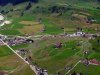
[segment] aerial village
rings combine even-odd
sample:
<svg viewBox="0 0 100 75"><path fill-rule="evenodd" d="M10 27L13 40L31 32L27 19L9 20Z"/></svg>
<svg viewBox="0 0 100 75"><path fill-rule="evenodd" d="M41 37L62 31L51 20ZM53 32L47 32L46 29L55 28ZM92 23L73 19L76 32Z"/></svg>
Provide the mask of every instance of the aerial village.
<svg viewBox="0 0 100 75"><path fill-rule="evenodd" d="M91 7L89 8L84 6L85 8L79 7L81 8L76 8L73 6L69 4L65 3L64 5L60 3L55 4L50 6L47 2L47 7L43 6L41 7L37 5L35 7L35 3L28 2L28 4L26 1L26 6L22 2L22 4L21 8L16 5L12 8L10 10L6 10L6 12L4 9L0 10L0 44L1 56L3 57L2 53L3 54L4 52L4 57L7 62L1 62L0 64L3 63L3 68L1 64L0 67L0 75L28 75L26 74L33 75L93 75L94 71L96 73L94 75L96 75L100 73L99 68L100 70L100 56L99 52L100 40L100 26L99 22L100 18L98 18L98 14L100 15L98 12L99 7L95 9L95 7ZM20 74L22 71L22 69L26 69L23 71L29 73ZM26 64L28 67L28 71L29 69L33 72L28 72L26 68ZM11 51L13 53L11 57L12 59L13 60L9 59ZM24 63L24 67L23 65L19 65L19 62ZM6 64L11 63L10 66ZM12 63L16 66L13 67ZM97 15L94 14L96 11ZM3 60L1 57L0 61ZM8 50L6 54L5 51ZM10 61L6 60L8 59L12 61ZM93 70L96 70L97 68L97 72ZM8 6L11 6L9 3ZM38 12L40 13L38 15L37 11ZM16 8L17 9L12 9L14 8ZM94 12L92 11L97 10ZM15 65L16 62L17 66ZM42 5L44 4L39 4ZM90 9L92 10L87 10ZM13 57L14 54L14 59Z"/></svg>

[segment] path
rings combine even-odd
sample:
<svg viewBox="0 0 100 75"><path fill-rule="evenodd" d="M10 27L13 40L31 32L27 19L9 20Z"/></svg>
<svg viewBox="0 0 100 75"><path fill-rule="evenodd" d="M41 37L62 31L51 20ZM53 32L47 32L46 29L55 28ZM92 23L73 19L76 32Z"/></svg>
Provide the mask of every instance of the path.
<svg viewBox="0 0 100 75"><path fill-rule="evenodd" d="M74 67L70 69L65 75L69 74L71 70L72 71L81 61L79 61L73 66Z"/></svg>
<svg viewBox="0 0 100 75"><path fill-rule="evenodd" d="M80 59L74 66L72 66L74 67L67 71L67 73L65 75L69 74L81 61ZM84 43L82 40L82 47L80 51L77 53L84 51L84 47L87 47L84 45L88 45L87 44L86 40ZM84 52L82 57L83 59L84 57ZM78 53L74 54L77 55L77 54Z"/></svg>

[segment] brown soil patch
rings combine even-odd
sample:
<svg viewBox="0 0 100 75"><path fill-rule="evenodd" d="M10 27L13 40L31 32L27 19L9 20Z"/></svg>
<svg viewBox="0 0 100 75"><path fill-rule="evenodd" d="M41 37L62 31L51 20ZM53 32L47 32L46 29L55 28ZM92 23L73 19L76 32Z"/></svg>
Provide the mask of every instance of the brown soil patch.
<svg viewBox="0 0 100 75"><path fill-rule="evenodd" d="M29 21L23 21L19 22L20 24L29 25L35 25L39 24L39 22Z"/></svg>
<svg viewBox="0 0 100 75"><path fill-rule="evenodd" d="M34 34L42 31L43 29L43 25L41 23L33 21L21 21L20 23L25 25L21 30L20 28L20 32L24 34Z"/></svg>
<svg viewBox="0 0 100 75"><path fill-rule="evenodd" d="M34 34L42 31L43 29L43 25L36 25L34 26L26 26L20 30L22 33L27 34Z"/></svg>

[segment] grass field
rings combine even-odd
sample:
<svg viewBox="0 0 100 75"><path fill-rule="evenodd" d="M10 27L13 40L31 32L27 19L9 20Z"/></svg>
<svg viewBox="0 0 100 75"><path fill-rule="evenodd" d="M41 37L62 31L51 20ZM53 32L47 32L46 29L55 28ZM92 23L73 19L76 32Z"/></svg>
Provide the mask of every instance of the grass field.
<svg viewBox="0 0 100 75"><path fill-rule="evenodd" d="M28 65L27 65L16 55L7 47L5 46L1 46L0 49L0 71L3 71L8 73L6 74L13 75L25 75L30 74L31 75L35 75L33 71L30 69ZM21 47L22 47L22 46L21 45Z"/></svg>
<svg viewBox="0 0 100 75"><path fill-rule="evenodd" d="M81 38L76 38L76 40L73 38L53 38L55 39L51 38L47 38L49 39L45 39L40 41L34 41L36 42L32 44L27 47L32 51L33 58L32 56L33 60L33 63L35 63L35 62L40 66L43 68L47 68L48 69L48 73L57 73L58 71L62 72L63 75L64 73L64 69L66 66L70 66L75 64L80 58L78 55L74 55L77 53L81 50L81 46L77 46L77 43L81 40L86 40ZM54 44L58 42L62 42L63 44L63 46L62 47L57 49L58 48L54 48Z"/></svg>
<svg viewBox="0 0 100 75"><path fill-rule="evenodd" d="M33 58L35 62L37 62L38 65L44 68L47 67L49 73L55 73L60 72L61 74L65 74L64 73L68 71L64 69L64 68L68 66L72 66L76 64L77 60L78 62L80 58L81 58L79 54L80 53L82 49L81 50L82 45L78 46L76 45L81 41L86 41L85 39L79 38L64 38L66 39L62 38L57 38L53 39L48 39L44 41L46 42L40 41L42 42L37 42L40 44L36 46L36 49L33 45L29 47L33 47L30 49L33 49ZM58 49L53 47L56 42L62 42L63 44L62 48L58 48Z"/></svg>
<svg viewBox="0 0 100 75"><path fill-rule="evenodd" d="M28 67L30 66L24 65L23 66L18 68L18 70L14 70L16 71L10 75L29 75L27 74L31 75L35 75L35 73Z"/></svg>
<svg viewBox="0 0 100 75"><path fill-rule="evenodd" d="M20 28L20 32L24 34L34 34L39 33L43 31L43 25L41 23L32 21L23 21L19 23L26 25L21 29Z"/></svg>
<svg viewBox="0 0 100 75"><path fill-rule="evenodd" d="M100 73L100 66L93 65L85 66L84 64L80 63L78 66L77 65L73 71L76 71L78 73L82 72L83 74L94 75L99 75Z"/></svg>
<svg viewBox="0 0 100 75"><path fill-rule="evenodd" d="M33 44L29 45L24 45L14 46L11 48L15 49L26 48L32 51L32 55L33 63L37 63L38 65L39 66L43 68L47 68L49 74L54 73L61 72L59 73L64 74L69 70L65 70L65 67L70 66L74 66L79 59L81 59L82 55L83 55L83 51L81 50L90 50L91 53L87 56L89 59L96 58L98 61L99 59L99 53L92 52L94 51L92 50L91 49L91 45L87 39L81 38L59 38L61 37L57 38L58 37L54 38L49 38L43 39L40 41L35 41ZM82 73L84 74L86 71L83 69L85 68L83 64L82 64L79 66L79 65L72 71L80 72L80 70L79 68L81 65L83 68ZM54 48L54 44L56 43L59 42L63 43L63 46L60 48ZM98 68L98 75L99 73L99 68L100 70L99 66L94 66L90 65L90 69L89 72L91 72L93 70L92 67L96 68L97 70ZM82 44L79 46L76 45L80 42L81 44L83 40L85 42L87 42L83 44L85 45L83 47ZM96 71L94 74L96 75ZM89 74L92 75L92 73Z"/></svg>
<svg viewBox="0 0 100 75"><path fill-rule="evenodd" d="M0 49L0 57L11 55L14 53L9 49L9 48L5 46L1 46Z"/></svg>
<svg viewBox="0 0 100 75"><path fill-rule="evenodd" d="M100 41L99 43L100 38L97 38L93 40L90 40L91 45L92 43L92 48L93 52L88 56L88 58L93 59L95 58L96 59L99 61L100 61Z"/></svg>

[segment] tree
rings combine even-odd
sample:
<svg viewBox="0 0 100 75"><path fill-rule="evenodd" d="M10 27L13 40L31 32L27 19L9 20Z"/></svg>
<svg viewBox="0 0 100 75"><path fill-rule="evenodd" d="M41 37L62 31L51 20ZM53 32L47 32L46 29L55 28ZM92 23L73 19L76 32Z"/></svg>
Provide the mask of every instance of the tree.
<svg viewBox="0 0 100 75"><path fill-rule="evenodd" d="M76 74L75 70L71 75L76 75Z"/></svg>
<svg viewBox="0 0 100 75"><path fill-rule="evenodd" d="M24 12L22 12L21 15L22 17L24 14Z"/></svg>
<svg viewBox="0 0 100 75"><path fill-rule="evenodd" d="M25 10L29 10L32 6L30 1L29 3L25 9Z"/></svg>
<svg viewBox="0 0 100 75"><path fill-rule="evenodd" d="M84 75L81 73L80 71L80 75Z"/></svg>
<svg viewBox="0 0 100 75"><path fill-rule="evenodd" d="M100 44L100 39L98 37L97 41L97 44Z"/></svg>

